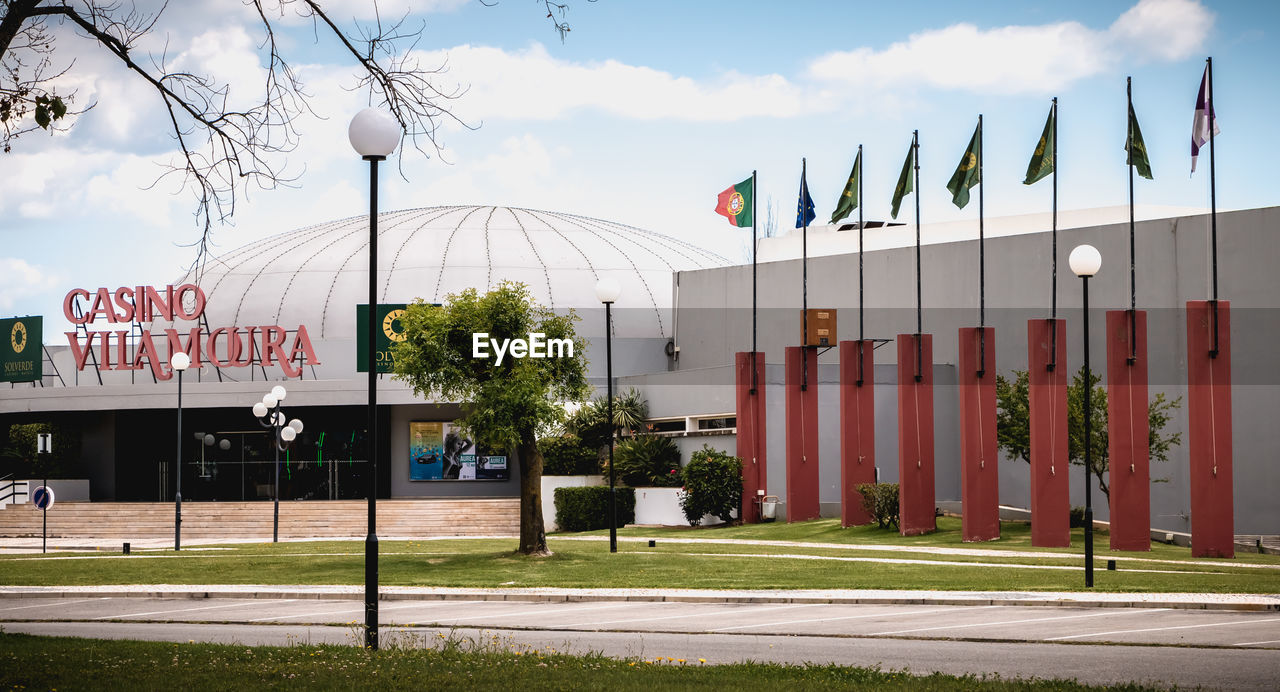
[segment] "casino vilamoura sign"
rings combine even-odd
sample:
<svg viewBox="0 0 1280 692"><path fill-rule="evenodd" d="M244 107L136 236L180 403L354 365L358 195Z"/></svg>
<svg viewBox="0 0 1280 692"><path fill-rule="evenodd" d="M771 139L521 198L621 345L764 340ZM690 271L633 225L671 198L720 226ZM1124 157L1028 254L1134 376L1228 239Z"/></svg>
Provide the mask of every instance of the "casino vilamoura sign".
<svg viewBox="0 0 1280 692"><path fill-rule="evenodd" d="M298 377L303 364L320 365L305 325L298 325L291 338L289 331L278 325L254 326L220 326L207 331L199 324L185 329L169 328L162 334L153 334L146 330L137 338L131 353L128 347L133 323L148 323L161 318L177 325L178 320L190 322L199 320L206 308L206 295L193 283L159 289L150 286L121 287L111 291L103 286L92 293L84 289L72 289L63 300L64 315L72 324L85 325L86 333L65 332L77 370L84 370L90 351L97 349L99 367L110 370L141 370L149 367L158 380L168 380L173 375L168 366L169 356L179 351L187 352L194 368L206 361L217 367L278 366L287 377ZM113 326L105 329L90 328L105 323Z"/></svg>

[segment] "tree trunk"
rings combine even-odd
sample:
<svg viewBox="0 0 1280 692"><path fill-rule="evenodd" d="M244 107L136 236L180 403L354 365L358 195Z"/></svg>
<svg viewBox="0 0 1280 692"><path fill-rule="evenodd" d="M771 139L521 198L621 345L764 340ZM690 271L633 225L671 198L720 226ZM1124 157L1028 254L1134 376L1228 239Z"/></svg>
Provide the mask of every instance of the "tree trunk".
<svg viewBox="0 0 1280 692"><path fill-rule="evenodd" d="M521 505L520 552L528 555L547 556L551 554L547 547L544 520L542 512L541 481L543 466L543 458L537 447L534 431L528 430L523 432L517 450L519 458L521 477Z"/></svg>

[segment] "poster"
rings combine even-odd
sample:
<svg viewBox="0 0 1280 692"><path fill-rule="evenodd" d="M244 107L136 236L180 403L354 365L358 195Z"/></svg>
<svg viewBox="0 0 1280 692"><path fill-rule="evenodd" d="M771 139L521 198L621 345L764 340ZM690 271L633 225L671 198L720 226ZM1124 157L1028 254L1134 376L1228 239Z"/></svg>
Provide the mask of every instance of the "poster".
<svg viewBox="0 0 1280 692"><path fill-rule="evenodd" d="M416 421L409 424L409 451L410 467L409 476L411 481L466 480L508 480L509 472L506 456L478 454L475 444L460 433L456 427L449 423Z"/></svg>

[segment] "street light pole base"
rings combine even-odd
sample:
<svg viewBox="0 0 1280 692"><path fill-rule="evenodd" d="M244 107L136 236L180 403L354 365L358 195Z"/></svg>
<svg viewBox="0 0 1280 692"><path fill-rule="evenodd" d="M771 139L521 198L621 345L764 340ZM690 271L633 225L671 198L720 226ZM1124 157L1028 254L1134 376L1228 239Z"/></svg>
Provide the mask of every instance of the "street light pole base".
<svg viewBox="0 0 1280 692"><path fill-rule="evenodd" d="M378 650L378 540L375 534L368 534L366 541L365 604L366 625L365 634L365 646L374 650Z"/></svg>

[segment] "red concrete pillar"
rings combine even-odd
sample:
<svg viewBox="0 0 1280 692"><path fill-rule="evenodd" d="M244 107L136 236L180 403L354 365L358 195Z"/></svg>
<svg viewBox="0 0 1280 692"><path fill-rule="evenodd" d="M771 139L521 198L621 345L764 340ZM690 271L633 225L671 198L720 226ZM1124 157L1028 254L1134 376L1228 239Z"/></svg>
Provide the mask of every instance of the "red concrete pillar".
<svg viewBox="0 0 1280 692"><path fill-rule="evenodd" d="M843 527L870 523L873 517L862 507L862 496L856 489L859 484L875 482L874 380L874 341L839 341L840 373L841 512Z"/></svg>
<svg viewBox="0 0 1280 692"><path fill-rule="evenodd" d="M757 501L758 490L767 490L767 452L766 435L767 423L765 400L766 386L765 381L766 361L764 352L748 352L737 352L735 360L736 404L736 453L743 463L743 488L741 517L745 523L758 523L760 519ZM754 359L756 373L755 390L752 394L752 365Z"/></svg>
<svg viewBox="0 0 1280 692"><path fill-rule="evenodd" d="M786 509L788 522L802 521L819 518L819 450L817 349L803 347L785 347L786 402Z"/></svg>
<svg viewBox="0 0 1280 692"><path fill-rule="evenodd" d="M1065 547L1070 545L1070 522L1067 389L1069 378L1067 363L1065 319L1033 319L1028 321L1028 347L1031 484L1032 545L1038 547Z"/></svg>
<svg viewBox="0 0 1280 692"><path fill-rule="evenodd" d="M1110 546L1111 550L1150 551L1150 501L1147 318L1147 311L1135 311L1131 317L1129 310L1112 310L1106 312L1109 489L1110 511Z"/></svg>
<svg viewBox="0 0 1280 692"><path fill-rule="evenodd" d="M995 333L992 327L978 328L960 328L958 333L959 355L957 362L960 406L959 413L961 452L962 510L962 535L965 542L994 540L1000 538L998 468L999 456L996 435L996 394Z"/></svg>
<svg viewBox="0 0 1280 692"><path fill-rule="evenodd" d="M1234 527L1233 502L1230 325L1230 301L1219 300L1215 312L1212 301L1187 301L1187 329L1188 395L1192 552L1194 557L1234 557ZM1214 347L1215 315L1217 326L1216 354L1210 354Z"/></svg>
<svg viewBox="0 0 1280 692"><path fill-rule="evenodd" d="M936 530L935 511L932 343L931 335L899 334L897 338L898 382L899 488L900 534L914 535ZM921 349L917 354L917 338Z"/></svg>

